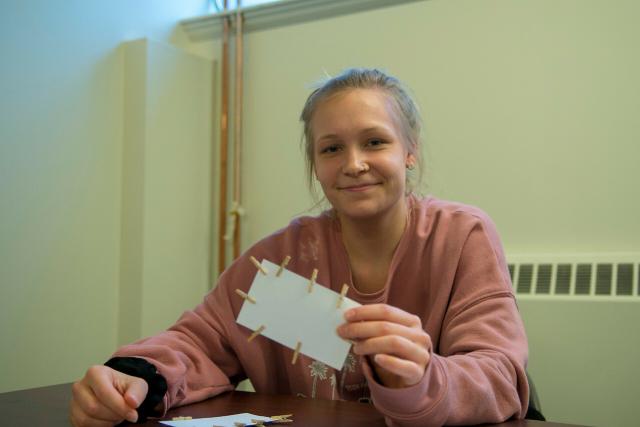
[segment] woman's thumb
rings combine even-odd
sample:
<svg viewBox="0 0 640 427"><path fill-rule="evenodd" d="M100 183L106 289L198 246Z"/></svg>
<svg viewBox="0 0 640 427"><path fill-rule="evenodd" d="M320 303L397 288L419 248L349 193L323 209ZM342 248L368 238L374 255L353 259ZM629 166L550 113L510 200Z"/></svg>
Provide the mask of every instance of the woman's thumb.
<svg viewBox="0 0 640 427"><path fill-rule="evenodd" d="M130 383L128 382L124 395L125 402L132 408L138 408L145 398L147 394L148 390L148 384L144 379L136 377L131 377Z"/></svg>

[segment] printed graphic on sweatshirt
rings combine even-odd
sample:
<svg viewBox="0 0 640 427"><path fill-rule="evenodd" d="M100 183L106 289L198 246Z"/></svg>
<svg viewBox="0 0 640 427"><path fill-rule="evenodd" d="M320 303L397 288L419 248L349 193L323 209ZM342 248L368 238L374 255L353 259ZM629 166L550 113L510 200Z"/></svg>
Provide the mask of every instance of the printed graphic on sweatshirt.
<svg viewBox="0 0 640 427"><path fill-rule="evenodd" d="M362 372L361 359L354 354L351 349L339 374L340 376L340 395L343 399L351 401L367 402L371 402L370 397L370 390Z"/></svg>
<svg viewBox="0 0 640 427"><path fill-rule="evenodd" d="M306 241L301 243L301 247L299 255L301 260L305 262L318 261L319 255L319 250L320 242L313 236Z"/></svg>
<svg viewBox="0 0 640 427"><path fill-rule="evenodd" d="M310 375L313 379L311 397L314 398L316 397L317 385L318 378L322 381L326 379L327 375L328 367L323 363L318 361L314 361L308 366L310 370Z"/></svg>
<svg viewBox="0 0 640 427"><path fill-rule="evenodd" d="M323 398L340 399L363 402L370 402L370 391L367 383L362 373L360 359L350 352L347 356L344 364L342 368L339 372L319 361L312 361L305 370L308 374L311 380L311 395L308 396L303 393L297 393L297 397L309 397L314 398L319 397Z"/></svg>

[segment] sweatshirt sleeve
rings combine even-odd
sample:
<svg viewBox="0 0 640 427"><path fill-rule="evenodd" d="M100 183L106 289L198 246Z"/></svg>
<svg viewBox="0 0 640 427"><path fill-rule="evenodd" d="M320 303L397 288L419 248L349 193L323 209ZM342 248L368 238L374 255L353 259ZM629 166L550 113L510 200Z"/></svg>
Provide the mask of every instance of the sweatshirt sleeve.
<svg viewBox="0 0 640 427"><path fill-rule="evenodd" d="M513 295L500 242L493 225L487 217L479 217L472 226L460 253L446 313L443 320L440 341L432 352L430 362L421 381L413 386L401 389L388 388L375 381L370 366L364 365L364 372L369 384L374 404L384 415L389 426L419 426L463 425L501 422L512 417L523 418L526 413L528 401L528 386L525 370L528 354L528 347L523 325Z"/></svg>
<svg viewBox="0 0 640 427"><path fill-rule="evenodd" d="M122 347L113 355L117 357L140 357L153 364L166 380L168 388L163 400L164 413L170 408L200 401L232 389L246 376L232 343L233 334L237 334L235 318L241 306L240 298L232 298L231 294L236 286L247 291L251 283L251 269L238 268L239 262L246 262L244 255L221 275L216 288L206 295L202 303L192 310L184 312L174 325L159 334Z"/></svg>

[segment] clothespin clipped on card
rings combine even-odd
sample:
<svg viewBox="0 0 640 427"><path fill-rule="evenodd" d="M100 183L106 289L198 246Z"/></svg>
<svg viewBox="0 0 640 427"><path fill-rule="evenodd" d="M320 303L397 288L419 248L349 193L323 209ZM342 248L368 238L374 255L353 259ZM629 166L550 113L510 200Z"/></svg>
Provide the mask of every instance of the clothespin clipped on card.
<svg viewBox="0 0 640 427"><path fill-rule="evenodd" d="M302 344L299 340L296 345L292 359L291 364L296 364L296 362L298 358Z"/></svg>
<svg viewBox="0 0 640 427"><path fill-rule="evenodd" d="M268 270L266 270L256 258L252 256L250 256L250 259L251 261L258 270L264 275L268 275Z"/></svg>
<svg viewBox="0 0 640 427"><path fill-rule="evenodd" d="M311 293L315 284L317 277L318 273L318 269L313 269L312 275L309 281L308 287L307 289L309 293Z"/></svg>
<svg viewBox="0 0 640 427"><path fill-rule="evenodd" d="M343 301L349 289L349 287L347 284L343 284L337 303L336 308L341 308L342 304Z"/></svg>
<svg viewBox="0 0 640 427"><path fill-rule="evenodd" d="M276 274L276 277L280 277L280 276L287 266L291 259L291 256L287 255L280 265L278 270Z"/></svg>
<svg viewBox="0 0 640 427"><path fill-rule="evenodd" d="M251 341L259 335L266 329L265 325L262 325L257 329L248 337L247 342L249 342Z"/></svg>
<svg viewBox="0 0 640 427"><path fill-rule="evenodd" d="M256 300L252 297L243 291L239 289L236 289L235 292L241 297L247 301L253 304L256 304Z"/></svg>

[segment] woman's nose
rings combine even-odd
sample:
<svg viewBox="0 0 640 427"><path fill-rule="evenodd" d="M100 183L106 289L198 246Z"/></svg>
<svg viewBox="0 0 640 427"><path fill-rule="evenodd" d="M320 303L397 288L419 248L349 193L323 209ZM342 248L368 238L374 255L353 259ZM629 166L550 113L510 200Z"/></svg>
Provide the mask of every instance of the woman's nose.
<svg viewBox="0 0 640 427"><path fill-rule="evenodd" d="M366 156L356 150L350 150L345 160L344 173L351 176L356 176L368 171L369 167Z"/></svg>

